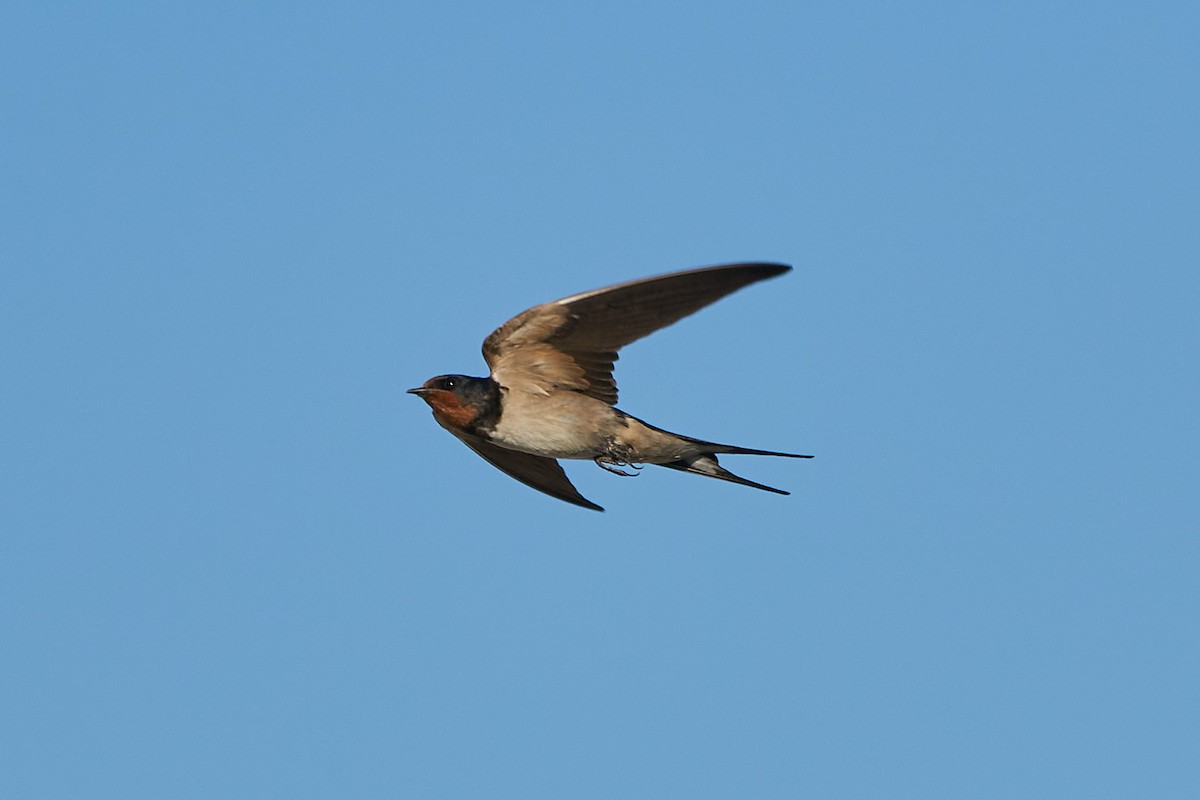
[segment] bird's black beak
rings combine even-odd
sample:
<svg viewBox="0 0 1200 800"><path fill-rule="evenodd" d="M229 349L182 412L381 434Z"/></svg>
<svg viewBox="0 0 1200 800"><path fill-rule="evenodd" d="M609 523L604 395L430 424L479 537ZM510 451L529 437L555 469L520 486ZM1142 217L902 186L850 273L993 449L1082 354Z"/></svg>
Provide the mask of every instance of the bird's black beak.
<svg viewBox="0 0 1200 800"><path fill-rule="evenodd" d="M430 391L429 388L421 387L414 388L410 389L405 393L415 394L422 397Z"/></svg>

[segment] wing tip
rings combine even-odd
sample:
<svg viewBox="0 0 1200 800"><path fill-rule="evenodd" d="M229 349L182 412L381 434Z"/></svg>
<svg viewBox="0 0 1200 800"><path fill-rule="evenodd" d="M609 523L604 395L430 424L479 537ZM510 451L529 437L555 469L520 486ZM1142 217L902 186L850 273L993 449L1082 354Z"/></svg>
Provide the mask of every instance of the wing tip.
<svg viewBox="0 0 1200 800"><path fill-rule="evenodd" d="M599 505L586 499L581 496L577 497L579 498L568 501L580 507L604 513L605 509Z"/></svg>
<svg viewBox="0 0 1200 800"><path fill-rule="evenodd" d="M713 269L728 268L736 268L749 271L753 271L761 273L761 279L764 279L782 275L793 270L793 266L780 262L738 262L722 265L716 265Z"/></svg>

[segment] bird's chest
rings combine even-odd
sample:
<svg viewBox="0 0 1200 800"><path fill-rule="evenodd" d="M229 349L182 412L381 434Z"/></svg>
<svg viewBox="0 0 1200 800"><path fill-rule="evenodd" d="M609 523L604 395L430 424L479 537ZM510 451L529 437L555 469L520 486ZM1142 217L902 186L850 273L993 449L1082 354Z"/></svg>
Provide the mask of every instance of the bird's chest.
<svg viewBox="0 0 1200 800"><path fill-rule="evenodd" d="M553 393L549 397L510 391L502 399L502 412L489 437L497 444L515 450L555 458L591 459L601 452L606 437L610 434L615 414L609 406L592 398L572 392Z"/></svg>

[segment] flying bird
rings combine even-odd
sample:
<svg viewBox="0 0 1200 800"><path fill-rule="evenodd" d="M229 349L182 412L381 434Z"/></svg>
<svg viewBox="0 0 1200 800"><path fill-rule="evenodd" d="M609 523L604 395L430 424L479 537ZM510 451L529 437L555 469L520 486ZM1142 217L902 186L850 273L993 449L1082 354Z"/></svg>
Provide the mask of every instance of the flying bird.
<svg viewBox="0 0 1200 800"><path fill-rule="evenodd" d="M620 348L670 324L743 287L791 271L790 265L766 263L743 263L692 269L613 285L529 308L488 335L481 348L491 375L483 378L454 374L436 376L408 392L420 396L431 408L436 421L489 463L524 484L569 503L603 512L603 508L581 496L556 459L591 460L608 471L627 476L646 463L715 478L785 495L789 493L735 475L718 464L718 454L742 454L805 458L810 456L725 445L668 432L616 409L618 394L613 370Z"/></svg>

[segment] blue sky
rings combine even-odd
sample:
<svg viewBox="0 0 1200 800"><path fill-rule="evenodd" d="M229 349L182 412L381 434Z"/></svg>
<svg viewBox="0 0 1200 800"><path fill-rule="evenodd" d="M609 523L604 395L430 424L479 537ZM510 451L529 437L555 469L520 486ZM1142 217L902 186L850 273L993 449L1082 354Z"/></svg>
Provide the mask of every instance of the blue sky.
<svg viewBox="0 0 1200 800"><path fill-rule="evenodd" d="M0 796L33 798L1195 797L1200 788L1199 468L1200 54L1194 4L763 4L157 4L21 4L6 11L0 41L3 290L0 294ZM797 267L626 349L617 370L625 411L699 438L816 454L811 462L731 456L733 471L794 492L785 498L658 468L624 480L580 461L566 470L604 515L558 503L497 473L438 428L408 388L439 372L483 373L482 337L523 308L579 291L670 270L741 260L785 261Z"/></svg>

